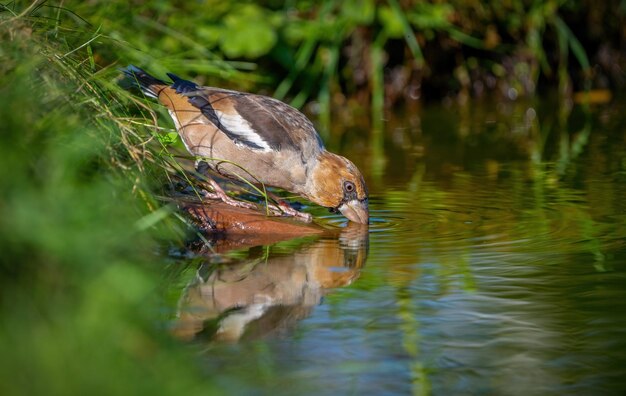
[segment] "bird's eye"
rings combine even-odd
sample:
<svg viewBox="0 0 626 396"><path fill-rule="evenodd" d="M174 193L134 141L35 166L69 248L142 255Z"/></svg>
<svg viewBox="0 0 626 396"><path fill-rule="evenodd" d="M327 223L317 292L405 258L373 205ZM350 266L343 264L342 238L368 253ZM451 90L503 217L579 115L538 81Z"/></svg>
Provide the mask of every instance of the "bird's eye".
<svg viewBox="0 0 626 396"><path fill-rule="evenodd" d="M351 181L348 181L344 182L344 190L347 192L351 192L355 191L355 187L354 183L350 182Z"/></svg>

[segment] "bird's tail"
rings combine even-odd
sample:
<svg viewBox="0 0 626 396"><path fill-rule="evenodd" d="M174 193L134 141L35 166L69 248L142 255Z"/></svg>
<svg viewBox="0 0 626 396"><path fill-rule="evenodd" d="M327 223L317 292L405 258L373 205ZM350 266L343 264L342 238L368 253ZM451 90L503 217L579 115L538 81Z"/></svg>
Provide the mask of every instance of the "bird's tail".
<svg viewBox="0 0 626 396"><path fill-rule="evenodd" d="M169 85L165 82L154 77L143 70L133 65L130 65L126 68L121 70L127 78L127 82L131 87L135 87L141 90L146 96L158 99L159 94L161 90Z"/></svg>

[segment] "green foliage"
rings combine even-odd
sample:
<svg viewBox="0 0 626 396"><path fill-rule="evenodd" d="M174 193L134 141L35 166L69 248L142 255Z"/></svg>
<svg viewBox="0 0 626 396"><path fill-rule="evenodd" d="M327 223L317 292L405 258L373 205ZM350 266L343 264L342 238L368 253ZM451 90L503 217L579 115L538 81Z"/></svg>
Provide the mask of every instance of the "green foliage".
<svg viewBox="0 0 626 396"><path fill-rule="evenodd" d="M557 1L531 2L520 0L487 3L473 0L423 1L374 0L272 1L220 1L192 2L154 1L131 3L116 1L102 2L96 7L93 2L64 2L63 6L98 28L99 35L87 46L93 50L92 67L131 63L150 67L157 74L173 71L184 76L195 77L202 83L267 93L300 107L312 100L318 101L323 134L329 131L331 109L346 107L355 97L361 105L372 105L375 114L381 114L383 106L414 100L495 93L509 98L534 94L541 84L560 87L562 92L591 88L596 81L619 81L622 77L602 68L592 69L592 56L599 51L599 35L621 37L620 27L626 15L613 1L601 6L587 0L573 3ZM78 26L86 24L80 18L61 15ZM382 51L380 62L369 62L375 51ZM112 45L100 45L108 37L114 40ZM383 90L383 102L376 96Z"/></svg>
<svg viewBox="0 0 626 396"><path fill-rule="evenodd" d="M109 84L110 76L103 72L94 74L90 44L99 33L67 26L55 17L66 12L48 8L36 18L28 11L20 18L6 11L0 14L0 41L3 61L0 65L0 116L4 142L0 147L0 247L3 252L0 263L0 341L2 348L0 363L0 392L4 395L33 394L147 394L214 393L215 386L190 367L191 358L180 351L154 324L160 314L153 308L160 267L154 265L155 238L175 239L177 234L162 221L148 221L158 206L151 196L152 187L139 176L143 173L160 172L141 157L139 137L131 134L143 129L139 126L128 128L128 115L120 103L127 101L127 93Z"/></svg>
<svg viewBox="0 0 626 396"><path fill-rule="evenodd" d="M268 12L256 5L252 4L246 4L235 8L235 10L224 17L224 21L220 36L220 49L226 56L232 58L243 57L256 59L267 54L277 41L277 37L273 27L278 24L279 20L270 16ZM229 34L223 34L226 30Z"/></svg>

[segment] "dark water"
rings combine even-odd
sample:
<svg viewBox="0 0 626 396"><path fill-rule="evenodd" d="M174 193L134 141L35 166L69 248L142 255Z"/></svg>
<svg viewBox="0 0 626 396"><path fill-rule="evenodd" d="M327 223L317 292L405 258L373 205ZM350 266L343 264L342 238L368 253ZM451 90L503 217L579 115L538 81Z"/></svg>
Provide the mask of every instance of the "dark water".
<svg viewBox="0 0 626 396"><path fill-rule="evenodd" d="M587 113L580 106L516 104L429 108L390 117L380 138L364 144L358 127L347 128L334 146L362 167L370 186L372 219L369 229L353 226L317 208L311 209L325 225L336 228L336 234L200 256L182 262L171 286L171 331L198 354L199 366L208 373L221 373L225 390L255 394L397 394L590 395L623 394L626 390L626 125L618 104L594 107Z"/></svg>

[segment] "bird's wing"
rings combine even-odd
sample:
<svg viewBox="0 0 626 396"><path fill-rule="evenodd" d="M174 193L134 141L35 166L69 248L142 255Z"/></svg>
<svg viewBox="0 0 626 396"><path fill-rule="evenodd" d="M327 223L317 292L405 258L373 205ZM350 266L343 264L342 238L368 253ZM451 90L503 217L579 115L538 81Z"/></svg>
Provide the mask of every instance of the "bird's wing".
<svg viewBox="0 0 626 396"><path fill-rule="evenodd" d="M323 144L312 123L300 112L294 108L278 100L264 96L207 87L199 87L195 83L184 80L170 74L174 81L172 87L178 94L187 98L189 104L201 112L205 119L216 127L237 144L242 145L254 150L271 151L291 150L301 152L315 152L323 150Z"/></svg>

